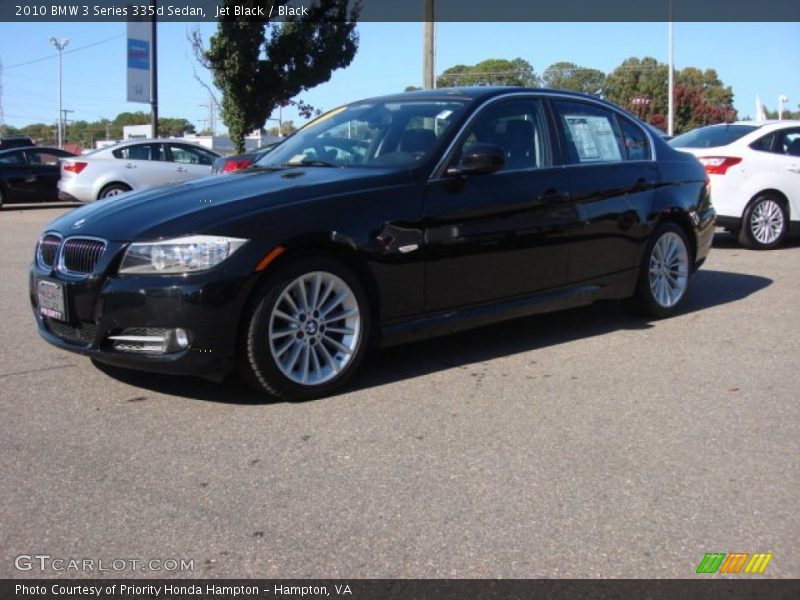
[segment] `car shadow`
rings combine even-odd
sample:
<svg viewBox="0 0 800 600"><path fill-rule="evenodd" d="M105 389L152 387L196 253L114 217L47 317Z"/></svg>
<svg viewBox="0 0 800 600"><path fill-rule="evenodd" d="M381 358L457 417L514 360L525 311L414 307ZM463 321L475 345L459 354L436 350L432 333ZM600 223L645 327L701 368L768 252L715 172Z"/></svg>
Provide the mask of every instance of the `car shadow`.
<svg viewBox="0 0 800 600"><path fill-rule="evenodd" d="M345 387L345 392L363 390L454 368L597 336L620 330L647 330L654 326L649 319L634 315L625 301L606 301L582 308L524 318L483 327L465 332L371 352L352 382ZM139 372L98 364L98 368L116 380L160 393L205 401L232 404L272 404L280 401L254 391L237 377L228 377L221 384L190 377L180 377ZM763 277L723 271L700 270L693 279L691 291L681 314L686 314L742 300L770 285L773 280Z"/></svg>
<svg viewBox="0 0 800 600"><path fill-rule="evenodd" d="M716 231L713 241L713 248L738 249L747 252L752 250L746 248L739 243L737 237L729 232L725 231ZM775 250L783 249L800 248L800 237L793 230ZM752 251L759 252L757 249Z"/></svg>

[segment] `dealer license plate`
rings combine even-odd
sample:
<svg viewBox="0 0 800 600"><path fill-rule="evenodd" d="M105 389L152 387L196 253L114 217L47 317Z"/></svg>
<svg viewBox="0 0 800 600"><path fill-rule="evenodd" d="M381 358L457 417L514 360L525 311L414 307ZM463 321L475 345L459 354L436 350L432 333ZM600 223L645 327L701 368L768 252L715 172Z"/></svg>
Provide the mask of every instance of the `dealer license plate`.
<svg viewBox="0 0 800 600"><path fill-rule="evenodd" d="M65 301L64 286L55 282L43 280L39 280L37 284L38 305L40 314L57 320L66 321Z"/></svg>

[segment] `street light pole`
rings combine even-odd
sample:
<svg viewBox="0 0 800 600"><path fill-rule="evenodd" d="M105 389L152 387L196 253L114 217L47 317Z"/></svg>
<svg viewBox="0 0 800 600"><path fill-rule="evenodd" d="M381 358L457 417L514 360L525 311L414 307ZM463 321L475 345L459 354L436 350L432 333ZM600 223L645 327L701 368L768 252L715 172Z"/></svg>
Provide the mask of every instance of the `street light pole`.
<svg viewBox="0 0 800 600"><path fill-rule="evenodd" d="M673 26L671 10L672 4L670 1L669 41L669 57L668 92L668 134L671 138L674 134L674 61L673 38Z"/></svg>
<svg viewBox="0 0 800 600"><path fill-rule="evenodd" d="M69 44L69 39L65 38L60 41L53 37L51 37L49 41L56 49L58 53L58 144L59 148L63 149L63 124L62 117L63 113L62 108L62 51Z"/></svg>

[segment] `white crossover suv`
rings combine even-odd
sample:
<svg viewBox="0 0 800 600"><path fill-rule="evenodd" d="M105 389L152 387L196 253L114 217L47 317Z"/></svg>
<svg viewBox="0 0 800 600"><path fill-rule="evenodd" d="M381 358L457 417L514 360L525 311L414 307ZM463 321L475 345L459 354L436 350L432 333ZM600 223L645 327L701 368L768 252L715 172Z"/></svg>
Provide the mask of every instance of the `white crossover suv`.
<svg viewBox="0 0 800 600"><path fill-rule="evenodd" d="M185 181L211 175L214 161L219 157L217 153L201 146L176 139L138 139L124 142L98 150L61 162L61 177L58 184L60 200L90 202L130 191Z"/></svg>
<svg viewBox="0 0 800 600"><path fill-rule="evenodd" d="M710 180L712 202L718 214L717 224L738 235L740 243L750 248L769 249L778 246L785 238L791 227L800 228L800 120L783 120L762 122L740 122L702 127L672 139L669 143L675 148L694 154L704 166Z"/></svg>

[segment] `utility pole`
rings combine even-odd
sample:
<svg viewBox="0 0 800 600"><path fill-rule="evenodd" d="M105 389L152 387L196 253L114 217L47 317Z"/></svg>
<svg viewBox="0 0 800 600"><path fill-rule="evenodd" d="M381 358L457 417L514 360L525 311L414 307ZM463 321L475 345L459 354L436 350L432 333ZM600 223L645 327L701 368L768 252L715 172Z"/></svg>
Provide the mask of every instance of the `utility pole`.
<svg viewBox="0 0 800 600"><path fill-rule="evenodd" d="M156 0L150 0L150 5L153 9L153 14L151 22L150 64L150 94L151 116L151 133L153 138L159 137L158 126L158 93L157 84L158 80L157 73L157 31L156 8Z"/></svg>
<svg viewBox="0 0 800 600"><path fill-rule="evenodd" d="M73 110L65 109L61 109L62 137L62 145L59 146L63 149L63 143L65 143L67 137L66 133L67 121L68 123L67 117L67 113L76 112Z"/></svg>
<svg viewBox="0 0 800 600"><path fill-rule="evenodd" d="M63 49L69 44L69 39L65 38L60 41L53 37L51 37L49 41L56 49L58 53L58 147L63 149L63 133L62 112L62 55Z"/></svg>
<svg viewBox="0 0 800 600"><path fill-rule="evenodd" d="M423 89L435 89L435 0L423 0L423 17L424 21L423 26Z"/></svg>
<svg viewBox="0 0 800 600"><path fill-rule="evenodd" d="M212 138L215 134L215 113L216 103L214 98L210 93L208 103L198 105L208 109L208 119L202 121L207 122Z"/></svg>

